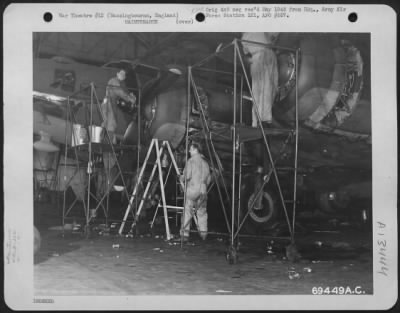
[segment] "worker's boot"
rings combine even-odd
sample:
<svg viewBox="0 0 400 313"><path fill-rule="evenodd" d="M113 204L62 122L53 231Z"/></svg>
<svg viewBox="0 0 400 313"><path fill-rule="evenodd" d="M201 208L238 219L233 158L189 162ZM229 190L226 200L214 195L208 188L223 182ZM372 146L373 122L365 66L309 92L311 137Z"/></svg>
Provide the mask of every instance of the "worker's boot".
<svg viewBox="0 0 400 313"><path fill-rule="evenodd" d="M207 232L201 231L200 230L199 236L200 234L200 237L204 242L207 238Z"/></svg>
<svg viewBox="0 0 400 313"><path fill-rule="evenodd" d="M273 126L272 121L262 121L262 126L264 129L267 128L273 128Z"/></svg>

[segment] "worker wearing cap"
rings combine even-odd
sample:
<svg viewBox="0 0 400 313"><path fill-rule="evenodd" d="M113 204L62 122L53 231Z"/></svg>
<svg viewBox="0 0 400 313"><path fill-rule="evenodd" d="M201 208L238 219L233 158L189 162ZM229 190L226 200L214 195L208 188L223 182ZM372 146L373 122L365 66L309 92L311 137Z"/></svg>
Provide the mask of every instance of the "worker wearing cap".
<svg viewBox="0 0 400 313"><path fill-rule="evenodd" d="M207 222L208 218L207 211L207 188L211 181L211 177L209 165L201 153L201 147L199 143L193 142L190 144L189 151L191 156L186 165L183 174L180 178L181 182L186 184L185 202L184 213L182 217L182 230L181 235L184 241L188 241L191 223L192 216L196 215L201 238L205 240L207 236L208 228Z"/></svg>

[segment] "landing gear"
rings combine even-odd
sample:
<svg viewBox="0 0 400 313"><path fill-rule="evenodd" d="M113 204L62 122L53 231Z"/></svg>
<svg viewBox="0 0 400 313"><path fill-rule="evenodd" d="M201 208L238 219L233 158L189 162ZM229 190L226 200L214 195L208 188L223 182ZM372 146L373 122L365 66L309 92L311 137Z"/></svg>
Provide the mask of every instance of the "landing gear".
<svg viewBox="0 0 400 313"><path fill-rule="evenodd" d="M244 227L249 234L257 234L262 231L269 228L274 225L277 221L278 215L278 210L276 201L274 196L268 191L264 190L259 197L261 201L254 200L255 198L255 193L251 194L246 204L245 208L250 211L247 217L245 222ZM255 201L255 205L251 208L251 204Z"/></svg>
<svg viewBox="0 0 400 313"><path fill-rule="evenodd" d="M266 191L262 191L262 198L260 202L255 201L255 192L251 195L248 201L248 207L250 209L251 203L255 202L255 204L251 210L249 214L251 218L255 223L264 224L270 223L276 215L276 205L274 200L271 195Z"/></svg>

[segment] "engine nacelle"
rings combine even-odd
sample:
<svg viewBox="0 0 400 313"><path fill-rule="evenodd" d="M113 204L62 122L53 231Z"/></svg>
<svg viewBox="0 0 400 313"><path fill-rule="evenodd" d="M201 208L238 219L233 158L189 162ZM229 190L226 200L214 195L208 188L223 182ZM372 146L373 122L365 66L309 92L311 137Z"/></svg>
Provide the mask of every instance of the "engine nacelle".
<svg viewBox="0 0 400 313"><path fill-rule="evenodd" d="M370 113L370 105L368 101L360 102L364 73L364 63L359 49L347 39L338 34L325 34L321 35L313 34L295 35L282 33L277 45L300 49L298 69L298 110L299 120L306 126L310 128L330 132L335 131L345 134L349 132L370 134L371 127L368 117ZM147 121L145 127L150 137L155 137L169 141L176 147L185 135L187 108L187 90L186 77L182 77L179 85L157 94L143 105L144 117ZM294 122L296 93L296 59L294 53L283 50L276 50L279 66L279 95L276 100L273 109L273 117L278 121L289 124ZM229 124L233 124L233 87L205 81L200 86L199 97L203 97L208 116L213 120ZM242 102L244 123L251 124L251 110L252 104L249 99ZM196 102L191 98L191 118L196 119L194 115ZM244 84L244 94L249 96L249 91ZM243 100L242 95L238 90L237 98Z"/></svg>

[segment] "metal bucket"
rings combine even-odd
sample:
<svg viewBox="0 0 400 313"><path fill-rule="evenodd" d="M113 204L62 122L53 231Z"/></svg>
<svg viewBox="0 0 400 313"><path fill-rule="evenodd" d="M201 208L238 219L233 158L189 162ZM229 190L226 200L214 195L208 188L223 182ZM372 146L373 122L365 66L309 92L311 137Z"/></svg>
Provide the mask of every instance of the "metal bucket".
<svg viewBox="0 0 400 313"><path fill-rule="evenodd" d="M83 127L85 126L78 124L73 124L73 130L71 142L71 146L81 145L87 143L88 141L88 136L86 128Z"/></svg>
<svg viewBox="0 0 400 313"><path fill-rule="evenodd" d="M89 127L89 131L90 137L92 143L102 143L104 135L103 127L93 125Z"/></svg>

